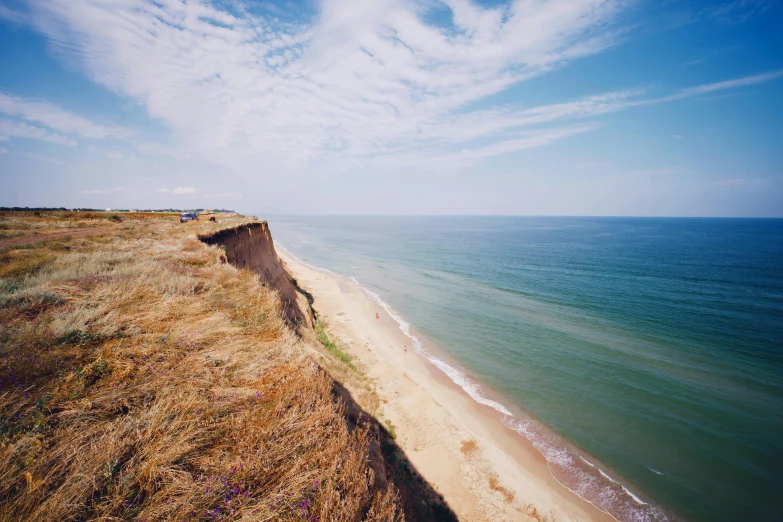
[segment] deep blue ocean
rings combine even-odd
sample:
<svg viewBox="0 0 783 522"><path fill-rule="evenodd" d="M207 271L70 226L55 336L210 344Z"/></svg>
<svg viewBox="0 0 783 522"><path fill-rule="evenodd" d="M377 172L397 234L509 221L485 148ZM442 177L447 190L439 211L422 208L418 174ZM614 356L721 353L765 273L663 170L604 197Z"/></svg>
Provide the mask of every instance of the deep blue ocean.
<svg viewBox="0 0 783 522"><path fill-rule="evenodd" d="M303 261L353 279L391 309L421 343L420 352L435 362L477 399L505 411L505 425L530 439L547 458L553 473L563 484L621 520L783 521L783 220L728 219L515 217L361 217L275 217L269 220L274 240Z"/></svg>

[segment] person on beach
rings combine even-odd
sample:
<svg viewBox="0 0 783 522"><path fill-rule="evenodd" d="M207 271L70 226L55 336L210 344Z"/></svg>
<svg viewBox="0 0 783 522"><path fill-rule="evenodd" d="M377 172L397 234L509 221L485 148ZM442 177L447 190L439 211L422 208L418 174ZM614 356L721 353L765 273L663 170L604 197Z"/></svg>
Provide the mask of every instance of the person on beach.
<svg viewBox="0 0 783 522"><path fill-rule="evenodd" d="M379 319L379 313L376 312L376 319Z"/></svg>

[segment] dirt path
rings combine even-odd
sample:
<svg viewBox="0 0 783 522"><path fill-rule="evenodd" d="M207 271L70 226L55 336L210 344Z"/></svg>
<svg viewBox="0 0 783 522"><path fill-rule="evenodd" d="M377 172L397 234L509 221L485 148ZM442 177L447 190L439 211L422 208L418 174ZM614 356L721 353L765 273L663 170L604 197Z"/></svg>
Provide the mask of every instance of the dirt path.
<svg viewBox="0 0 783 522"><path fill-rule="evenodd" d="M79 229L75 229L61 232L28 236L15 237L4 239L0 239L0 249L8 247L40 242L52 239L56 239L68 236L89 236L96 235L102 232L113 230L115 227L101 227L103 228Z"/></svg>

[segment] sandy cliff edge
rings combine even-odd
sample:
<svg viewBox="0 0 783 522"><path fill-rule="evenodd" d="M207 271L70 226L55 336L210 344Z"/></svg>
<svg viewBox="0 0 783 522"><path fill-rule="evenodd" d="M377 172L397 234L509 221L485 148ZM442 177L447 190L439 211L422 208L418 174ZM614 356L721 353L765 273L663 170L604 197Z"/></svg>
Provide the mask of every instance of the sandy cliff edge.
<svg viewBox="0 0 783 522"><path fill-rule="evenodd" d="M198 237L202 241L211 245L221 245L225 250L227 261L232 265L257 273L264 284L278 291L283 308L283 316L294 329L301 333L301 328L313 328L315 319L307 297L297 288L293 279L280 263L267 222L259 221L239 225Z"/></svg>

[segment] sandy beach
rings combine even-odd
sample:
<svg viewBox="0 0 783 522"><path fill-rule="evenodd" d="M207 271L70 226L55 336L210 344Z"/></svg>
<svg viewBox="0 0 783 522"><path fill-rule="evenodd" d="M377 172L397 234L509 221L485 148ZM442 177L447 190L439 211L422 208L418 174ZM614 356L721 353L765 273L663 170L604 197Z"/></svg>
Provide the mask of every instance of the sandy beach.
<svg viewBox="0 0 783 522"><path fill-rule="evenodd" d="M278 247L277 252L301 287L312 293L319 318L327 323L330 335L337 340L374 384L381 400L380 415L383 421L390 420L395 427L398 443L418 470L445 499L461 520L473 521L496 520L582 521L586 520L609 521L614 519L559 484L550 473L545 459L528 441L502 424L500 412L476 402L442 372L412 349L410 337L405 336L394 319L351 280L311 268Z"/></svg>

